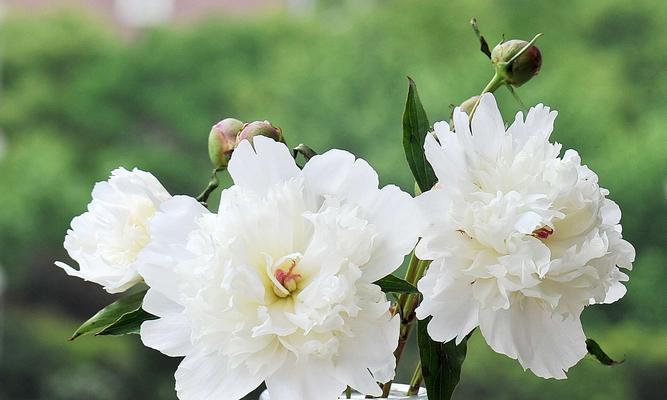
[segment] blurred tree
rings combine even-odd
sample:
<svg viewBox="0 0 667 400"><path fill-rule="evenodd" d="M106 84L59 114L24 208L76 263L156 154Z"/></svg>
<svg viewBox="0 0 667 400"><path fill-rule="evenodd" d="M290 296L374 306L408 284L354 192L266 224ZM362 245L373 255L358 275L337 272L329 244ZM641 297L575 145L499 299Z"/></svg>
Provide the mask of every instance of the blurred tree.
<svg viewBox="0 0 667 400"><path fill-rule="evenodd" d="M109 299L99 288L69 279L51 263L66 258L61 243L71 217L84 211L93 183L103 179L118 165L152 170L172 193L197 194L209 179L206 139L211 125L229 115L245 120L268 119L283 129L290 144L304 142L320 152L333 147L349 149L376 167L383 183L396 183L410 191L413 185L400 146L400 121L407 84L405 74L415 78L431 121L448 119L450 107L479 92L493 71L481 52L467 22L476 15L490 43L503 37L527 38L542 30L543 73L518 91L526 104L545 103L560 111L553 139L578 150L623 209L624 235L636 246L639 256L628 286L630 292L620 303L585 313L590 333L598 335L618 355L627 351L628 362L612 371L588 362L572 371L573 380L563 383L538 380L485 349L479 340L474 343L459 398L497 396L496 384L509 379L522 385L502 385L508 398L648 398L664 391L656 379L667 371L667 306L661 285L667 281L667 142L664 138L667 85L667 41L657 32L667 24L667 5L649 0L540 3L523 0L513 2L388 0L369 2L364 6L322 4L312 17L274 16L233 20L217 18L188 29L152 29L135 42L123 43L92 21L73 15L38 18L8 18L2 28L3 66L0 129L6 136L5 156L0 159L0 263L8 273L8 315L4 347L17 350L4 355L0 368L0 398L25 399L88 398L172 398L172 362L138 346L136 337L91 339L90 343L67 345L64 341L77 322ZM497 94L507 121L520 108L504 90ZM150 383L137 378L137 373L149 375ZM650 352L635 344L650 343Z"/></svg>

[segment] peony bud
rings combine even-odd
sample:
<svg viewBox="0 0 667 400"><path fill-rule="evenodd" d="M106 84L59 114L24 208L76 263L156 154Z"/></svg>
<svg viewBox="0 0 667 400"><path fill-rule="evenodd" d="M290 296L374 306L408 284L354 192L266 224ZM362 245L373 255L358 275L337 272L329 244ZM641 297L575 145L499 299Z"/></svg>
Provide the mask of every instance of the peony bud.
<svg viewBox="0 0 667 400"><path fill-rule="evenodd" d="M209 156L212 163L216 169L226 168L237 142L237 136L244 126L243 122L233 118L226 118L213 126L209 134L208 145Z"/></svg>
<svg viewBox="0 0 667 400"><path fill-rule="evenodd" d="M459 105L461 111L465 112L470 118L479 101L480 96L476 95L469 98ZM449 121L450 128L454 126L453 115L455 109L453 105L451 107L451 111Z"/></svg>
<svg viewBox="0 0 667 400"><path fill-rule="evenodd" d="M273 139L279 142L284 142L284 140L281 129L273 126L269 121L253 121L255 122L248 123L243 126L243 128L237 137L237 144L245 139L252 140L253 137L258 136L265 136Z"/></svg>
<svg viewBox="0 0 667 400"><path fill-rule="evenodd" d="M518 87L530 80L533 76L537 75L540 70L542 62L541 52L535 45L531 45L526 50L521 53L521 50L530 43L523 40L510 40L499 44L495 47L491 53L491 60L503 77L505 82Z"/></svg>
<svg viewBox="0 0 667 400"><path fill-rule="evenodd" d="M461 111L465 112L466 114L470 115L475 106L478 103L480 96L478 95L471 97L462 103L461 103L460 107Z"/></svg>

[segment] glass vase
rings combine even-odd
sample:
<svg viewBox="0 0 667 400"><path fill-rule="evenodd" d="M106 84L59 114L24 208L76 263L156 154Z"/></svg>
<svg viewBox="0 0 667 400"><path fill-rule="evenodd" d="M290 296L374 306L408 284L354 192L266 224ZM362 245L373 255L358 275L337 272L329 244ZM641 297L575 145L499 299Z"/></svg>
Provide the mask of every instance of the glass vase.
<svg viewBox="0 0 667 400"><path fill-rule="evenodd" d="M406 400L427 400L426 390L424 388L420 388L419 393L413 396L407 396L406 394L409 388L409 385L401 384L392 384L391 392L388 399L392 399L397 400L397 399ZM260 396L259 400L270 400L269 392L265 389ZM353 391L351 399L365 399L365 395L358 393ZM317 398L309 399L297 399L295 396L294 400L330 400L328 399L321 399ZM348 399L344 394L339 397L339 399Z"/></svg>

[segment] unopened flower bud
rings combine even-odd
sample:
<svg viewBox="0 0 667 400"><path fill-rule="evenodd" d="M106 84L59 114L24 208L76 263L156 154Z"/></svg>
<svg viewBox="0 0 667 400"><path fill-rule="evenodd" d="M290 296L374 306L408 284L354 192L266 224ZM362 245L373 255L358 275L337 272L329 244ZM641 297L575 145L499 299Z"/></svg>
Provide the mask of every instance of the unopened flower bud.
<svg viewBox="0 0 667 400"><path fill-rule="evenodd" d="M470 117L478 102L480 97L481 96L477 95L471 97L460 104L460 110L466 113ZM454 126L453 114L455 109L452 105L451 110L449 123L450 127ZM416 188L419 186L417 184Z"/></svg>
<svg viewBox="0 0 667 400"><path fill-rule="evenodd" d="M226 118L213 126L209 134L208 145L209 156L211 161L215 168L226 168L237 142L237 137L244 126L243 122L233 118Z"/></svg>
<svg viewBox="0 0 667 400"><path fill-rule="evenodd" d="M513 59L529 42L522 40L510 40L499 44L495 47L491 53L491 60L503 77L506 83L516 86L520 86L539 73L541 67L542 61L541 53L537 46L532 45L515 59Z"/></svg>
<svg viewBox="0 0 667 400"><path fill-rule="evenodd" d="M274 126L268 121L256 121L249 123L245 124L242 129L237 138L237 143L239 143L245 139L252 140L253 137L258 136L265 136L273 139L279 142L284 142L282 131L281 129Z"/></svg>
<svg viewBox="0 0 667 400"><path fill-rule="evenodd" d="M462 103L461 103L460 107L461 111L465 112L466 114L470 115L473 109L478 102L480 97L481 96L477 95L471 97Z"/></svg>

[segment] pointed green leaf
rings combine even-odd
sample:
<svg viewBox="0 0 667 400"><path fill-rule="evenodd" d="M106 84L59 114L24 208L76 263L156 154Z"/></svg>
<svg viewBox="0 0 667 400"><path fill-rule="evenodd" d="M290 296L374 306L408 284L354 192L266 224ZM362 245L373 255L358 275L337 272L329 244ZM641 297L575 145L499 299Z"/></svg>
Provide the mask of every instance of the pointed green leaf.
<svg viewBox="0 0 667 400"><path fill-rule="evenodd" d="M129 322L136 324L139 318L151 319L140 313L143 300L147 290L144 290L139 292L123 297L105 307L99 311L77 329L70 339L73 340L81 336L91 334L99 334L108 329L113 331L112 327L117 323L121 324L118 330L122 331L122 327L127 327Z"/></svg>
<svg viewBox="0 0 667 400"><path fill-rule="evenodd" d="M417 293L418 291L416 287L408 282L400 278L393 275L389 275L373 283L380 287L384 293Z"/></svg>
<svg viewBox="0 0 667 400"><path fill-rule="evenodd" d="M590 338L586 340L586 346L588 353L595 357L600 363L604 365L611 366L623 363L624 360L619 361L615 361L604 352L598 343L594 340Z"/></svg>
<svg viewBox="0 0 667 400"><path fill-rule="evenodd" d="M95 335L116 335L135 334L139 334L141 325L145 321L159 318L157 317L140 308L140 309L134 311L123 315L116 321L112 324L108 326Z"/></svg>
<svg viewBox="0 0 667 400"><path fill-rule="evenodd" d="M403 116L403 145L407 160L413 175L422 192L430 189L437 181L434 171L426 159L424 152L424 144L426 135L431 129L426 113L419 98L415 82L409 78L409 89L405 108Z"/></svg>
<svg viewBox="0 0 667 400"><path fill-rule="evenodd" d="M450 400L460 378L461 370L467 352L467 337L457 346L454 340L444 343L433 341L428 334L427 330L427 326L431 318L418 321L417 331L423 377L429 400Z"/></svg>

